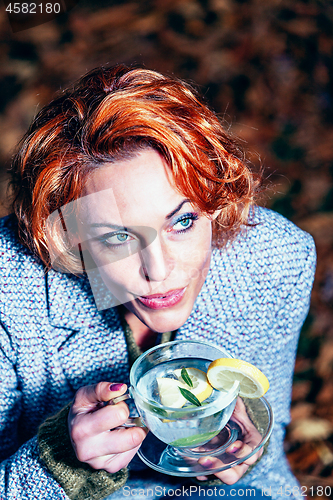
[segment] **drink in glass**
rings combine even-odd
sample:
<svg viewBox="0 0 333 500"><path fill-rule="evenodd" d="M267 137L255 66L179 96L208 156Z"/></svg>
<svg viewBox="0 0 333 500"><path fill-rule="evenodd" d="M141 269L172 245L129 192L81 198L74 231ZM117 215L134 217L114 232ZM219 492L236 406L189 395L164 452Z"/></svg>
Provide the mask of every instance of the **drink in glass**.
<svg viewBox="0 0 333 500"><path fill-rule="evenodd" d="M144 423L155 436L165 443L180 449L193 448L200 446L208 442L222 430L231 417L236 401L239 383L236 381L228 391L218 391L213 389L211 395L198 406L184 399L184 405L180 408L175 408L171 406L164 406L161 401L158 383L159 378L175 380L175 386L178 382L175 374L183 368L187 369L196 368L206 373L209 365L214 359L231 356L222 349L204 342L194 341L176 341L160 345L151 349L141 356L134 364L131 371L131 393ZM186 387L185 382L179 379L179 386Z"/></svg>

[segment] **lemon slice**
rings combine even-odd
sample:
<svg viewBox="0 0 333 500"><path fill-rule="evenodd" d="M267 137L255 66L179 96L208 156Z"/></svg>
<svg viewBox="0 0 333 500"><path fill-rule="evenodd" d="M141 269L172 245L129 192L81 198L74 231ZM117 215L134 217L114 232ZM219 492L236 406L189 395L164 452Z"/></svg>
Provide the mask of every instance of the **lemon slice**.
<svg viewBox="0 0 333 500"><path fill-rule="evenodd" d="M157 380L158 388L161 404L164 406L174 408L181 408L187 401L184 396L183 397L178 387L186 388L186 385L175 379L169 378L163 378L162 377L155 379Z"/></svg>
<svg viewBox="0 0 333 500"><path fill-rule="evenodd" d="M195 395L200 402L202 402L210 396L213 390L213 388L208 382L206 374L201 370L194 368L185 368L193 384L193 387L189 387L186 383L185 388ZM181 369L176 369L173 373L183 384L183 380L181 374Z"/></svg>
<svg viewBox="0 0 333 500"><path fill-rule="evenodd" d="M215 389L228 391L237 379L239 382L239 395L245 397L254 399L262 397L267 391L269 387L269 383L267 377L257 368L253 365L243 360L231 358L221 358L212 362L208 367L207 376L209 382Z"/></svg>

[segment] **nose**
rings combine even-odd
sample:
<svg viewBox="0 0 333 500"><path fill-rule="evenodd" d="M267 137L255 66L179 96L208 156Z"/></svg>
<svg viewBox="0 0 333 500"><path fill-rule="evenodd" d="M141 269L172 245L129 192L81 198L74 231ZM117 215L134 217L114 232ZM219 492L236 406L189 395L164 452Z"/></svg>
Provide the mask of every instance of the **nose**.
<svg viewBox="0 0 333 500"><path fill-rule="evenodd" d="M167 250L165 246L161 241L159 237L156 237L152 243L140 251L141 265L141 270L142 274L147 281L161 282L165 280L169 275L171 271L171 260Z"/></svg>

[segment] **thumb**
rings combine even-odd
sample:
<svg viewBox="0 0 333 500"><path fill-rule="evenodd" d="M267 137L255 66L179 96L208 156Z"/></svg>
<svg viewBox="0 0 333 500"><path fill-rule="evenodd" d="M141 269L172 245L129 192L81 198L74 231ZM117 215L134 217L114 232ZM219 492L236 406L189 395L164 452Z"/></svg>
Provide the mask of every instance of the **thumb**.
<svg viewBox="0 0 333 500"><path fill-rule="evenodd" d="M125 393L127 389L127 385L120 383L100 382L97 384L83 387L78 390L75 396L75 399L72 407L74 414L82 411L93 410L100 407L103 407L106 402Z"/></svg>

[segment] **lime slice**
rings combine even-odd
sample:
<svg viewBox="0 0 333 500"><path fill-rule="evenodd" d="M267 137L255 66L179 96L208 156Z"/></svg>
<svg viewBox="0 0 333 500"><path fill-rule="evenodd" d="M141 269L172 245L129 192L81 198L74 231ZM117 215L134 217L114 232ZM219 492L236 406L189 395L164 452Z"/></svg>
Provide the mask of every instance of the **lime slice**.
<svg viewBox="0 0 333 500"><path fill-rule="evenodd" d="M191 387L185 384L186 389L195 395L200 402L202 402L210 396L214 388L208 382L206 374L202 371L198 369L194 368L186 368L187 373L192 381L193 387ZM182 369L176 369L173 373L178 379L178 380L184 384L184 381L181 373Z"/></svg>
<svg viewBox="0 0 333 500"><path fill-rule="evenodd" d="M254 399L262 397L267 391L269 387L269 383L267 377L257 368L253 365L243 360L231 358L221 358L212 362L208 367L207 376L209 382L216 390L230 390L235 381L239 381L239 394L240 396Z"/></svg>
<svg viewBox="0 0 333 500"><path fill-rule="evenodd" d="M185 404L187 400L182 395L178 387L186 388L186 385L175 379L169 378L163 378L161 377L156 379L157 380L158 388L161 404L164 406L174 408L181 408Z"/></svg>

